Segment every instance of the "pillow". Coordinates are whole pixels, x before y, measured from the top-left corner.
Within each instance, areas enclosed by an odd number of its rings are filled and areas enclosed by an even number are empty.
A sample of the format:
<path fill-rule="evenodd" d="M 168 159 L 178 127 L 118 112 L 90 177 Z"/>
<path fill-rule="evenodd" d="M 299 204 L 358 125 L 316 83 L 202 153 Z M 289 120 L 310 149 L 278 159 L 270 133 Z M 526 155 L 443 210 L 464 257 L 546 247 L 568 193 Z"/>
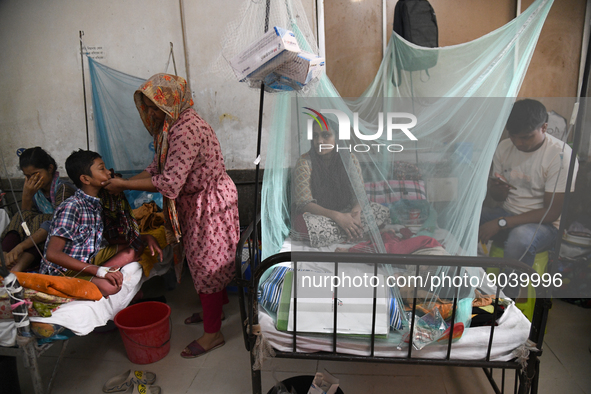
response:
<path fill-rule="evenodd" d="M 401 306 L 402 302 L 395 295 L 392 287 L 390 287 L 389 292 L 390 298 L 389 302 L 390 310 L 390 319 L 389 323 L 392 329 L 397 330 L 403 330 L 403 318 L 401 310 L 403 311 L 403 308 Z"/>
<path fill-rule="evenodd" d="M 424 180 L 387 180 L 382 181 L 365 183 L 364 185 L 367 196 L 370 201 L 382 204 L 389 204 L 403 199 L 408 200 L 426 200 L 427 198 Z"/>
<path fill-rule="evenodd" d="M 321 215 L 315 215 L 307 212 L 302 215 L 308 231 L 308 235 L 311 247 L 323 247 L 338 243 L 344 243 L 347 239 L 347 235 L 333 220 Z M 371 207 L 375 218 L 375 222 L 378 227 L 390 222 L 390 212 L 388 208 L 382 205 L 376 203 L 370 202 Z M 361 218 L 362 226 L 365 233 L 369 232 L 369 226 L 362 213 Z"/>
<path fill-rule="evenodd" d="M 282 266 L 278 266 L 273 268 L 272 272 L 263 282 L 259 284 L 258 297 L 259 302 L 267 311 L 276 313 L 278 306 L 284 279 L 286 272 L 291 268 Z"/>
<path fill-rule="evenodd" d="M 257 296 L 259 302 L 268 312 L 277 313 L 279 305 L 284 282 L 287 274 L 293 271 L 292 268 L 285 266 L 274 266 L 271 272 L 259 285 Z M 304 269 L 298 269 L 298 272 L 304 272 L 310 270 Z"/>

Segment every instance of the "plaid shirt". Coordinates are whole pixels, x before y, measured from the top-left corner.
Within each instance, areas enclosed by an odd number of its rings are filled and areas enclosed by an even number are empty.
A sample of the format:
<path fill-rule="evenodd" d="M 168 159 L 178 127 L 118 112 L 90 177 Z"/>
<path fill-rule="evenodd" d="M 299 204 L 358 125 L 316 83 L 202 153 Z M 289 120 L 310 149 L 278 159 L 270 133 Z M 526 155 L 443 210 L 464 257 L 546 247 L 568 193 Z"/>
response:
<path fill-rule="evenodd" d="M 100 249 L 103 235 L 102 206 L 99 198 L 93 197 L 85 194 L 82 190 L 78 189 L 75 194 L 62 203 L 55 211 L 48 237 L 56 236 L 65 238 L 66 242 L 63 251 L 71 257 L 84 262 L 88 262 L 93 255 Z M 41 263 L 40 274 L 58 275 L 58 271 L 64 272 L 68 269 L 48 261 L 45 257 Z M 46 242 L 45 255 L 46 256 L 48 242 Z"/>

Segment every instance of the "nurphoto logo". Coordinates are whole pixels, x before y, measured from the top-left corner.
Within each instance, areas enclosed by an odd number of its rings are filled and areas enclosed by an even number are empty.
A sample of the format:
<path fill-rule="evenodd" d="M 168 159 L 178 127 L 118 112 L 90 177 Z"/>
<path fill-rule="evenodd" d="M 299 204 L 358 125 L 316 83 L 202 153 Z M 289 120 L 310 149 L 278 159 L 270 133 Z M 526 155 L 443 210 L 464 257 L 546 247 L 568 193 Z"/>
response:
<path fill-rule="evenodd" d="M 359 131 L 359 115 L 355 111 L 353 114 L 353 127 L 351 127 L 351 121 L 349 117 L 345 112 L 334 109 L 322 109 L 318 111 L 308 107 L 303 107 L 310 112 L 303 112 L 311 117 L 307 122 L 307 140 L 313 140 L 313 126 L 315 121 L 322 130 L 328 130 L 328 125 L 324 114 L 332 114 L 336 116 L 338 123 L 338 139 L 336 134 L 335 137 L 338 141 L 347 141 L 351 140 L 351 128 L 356 137 L 360 140 L 365 141 L 375 141 L 381 138 L 385 129 L 387 141 L 392 141 L 392 137 L 395 131 L 401 131 L 410 141 L 417 141 L 417 138 L 411 133 L 410 129 L 416 126 L 417 122 L 416 116 L 412 114 L 403 112 L 388 112 L 385 117 L 381 111 L 378 115 L 378 128 L 376 132 L 372 134 L 364 134 Z M 404 151 L 402 144 L 392 144 L 376 143 L 370 144 L 362 143 L 345 146 L 336 145 L 336 150 L 347 150 L 351 152 L 368 152 L 374 148 L 378 153 L 383 147 L 389 152 L 395 153 Z M 323 143 L 318 146 L 319 152 L 335 149 L 335 145 Z M 403 119 L 407 121 L 404 124 L 399 122 Z M 386 125 L 384 128 L 384 117 L 386 121 Z"/>

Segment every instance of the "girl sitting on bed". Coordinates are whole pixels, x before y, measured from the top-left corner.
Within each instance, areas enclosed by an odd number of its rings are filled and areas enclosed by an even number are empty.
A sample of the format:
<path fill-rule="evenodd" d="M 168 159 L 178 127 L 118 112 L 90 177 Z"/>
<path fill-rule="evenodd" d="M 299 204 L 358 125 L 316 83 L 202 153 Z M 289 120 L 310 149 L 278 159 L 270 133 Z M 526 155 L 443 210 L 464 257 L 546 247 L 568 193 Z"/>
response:
<path fill-rule="evenodd" d="M 21 205 L 22 219 L 20 214 L 16 213 L 2 235 L 2 249 L 5 254 L 7 267 L 13 271 L 22 271 L 34 263 L 40 261 L 41 257 L 38 250 L 43 250 L 55 208 L 76 192 L 76 186 L 60 179 L 55 160 L 45 151 L 40 147 L 34 147 L 23 151 L 19 159 L 19 166 L 25 177 L 23 188 Z M 32 236 L 27 237 L 21 224 L 24 220 Z"/>
<path fill-rule="evenodd" d="M 333 220 L 345 233 L 349 241 L 362 238 L 364 232 L 361 221 L 361 208 L 354 193 L 350 179 L 340 154 L 336 150 L 335 134 L 330 127 L 326 128 L 314 123 L 312 144 L 309 151 L 300 156 L 296 164 L 294 173 L 296 216 L 294 226 L 299 233 L 308 233 L 302 214 L 306 212 L 327 217 Z M 351 161 L 357 171 L 361 184 L 363 184 L 361 169 L 358 161 L 354 155 L 350 154 Z"/>

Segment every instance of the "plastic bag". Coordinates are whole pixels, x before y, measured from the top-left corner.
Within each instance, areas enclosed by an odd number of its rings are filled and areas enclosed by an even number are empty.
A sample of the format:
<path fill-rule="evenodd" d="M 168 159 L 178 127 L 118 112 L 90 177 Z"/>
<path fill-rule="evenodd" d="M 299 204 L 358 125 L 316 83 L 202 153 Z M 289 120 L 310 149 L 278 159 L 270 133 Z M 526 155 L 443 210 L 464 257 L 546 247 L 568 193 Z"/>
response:
<path fill-rule="evenodd" d="M 416 350 L 420 350 L 429 344 L 434 342 L 441 338 L 444 333 L 448 329 L 448 325 L 441 315 L 438 308 L 433 308 L 430 312 L 420 317 L 416 316 L 414 324 L 412 345 Z M 403 341 L 407 343 L 409 342 L 410 332 L 410 327 L 407 332 L 403 337 Z M 409 322 L 413 321 L 410 311 L 407 318 Z"/>
<path fill-rule="evenodd" d="M 405 225 L 406 226 L 422 226 L 426 221 L 430 213 L 430 205 L 428 201 L 424 200 L 407 200 L 403 199 L 394 203 L 389 206 L 392 223 Z"/>
<path fill-rule="evenodd" d="M 125 190 L 124 192 L 128 201 L 133 209 L 137 209 L 144 203 L 152 201 L 156 201 L 155 202 L 161 210 L 163 206 L 163 199 L 161 194 L 159 193 L 141 191 L 129 190 Z"/>
<path fill-rule="evenodd" d="M 337 379 L 325 370 L 322 372 L 317 372 L 312 383 L 308 392 L 308 394 L 335 394 L 339 386 L 339 380 Z"/>

